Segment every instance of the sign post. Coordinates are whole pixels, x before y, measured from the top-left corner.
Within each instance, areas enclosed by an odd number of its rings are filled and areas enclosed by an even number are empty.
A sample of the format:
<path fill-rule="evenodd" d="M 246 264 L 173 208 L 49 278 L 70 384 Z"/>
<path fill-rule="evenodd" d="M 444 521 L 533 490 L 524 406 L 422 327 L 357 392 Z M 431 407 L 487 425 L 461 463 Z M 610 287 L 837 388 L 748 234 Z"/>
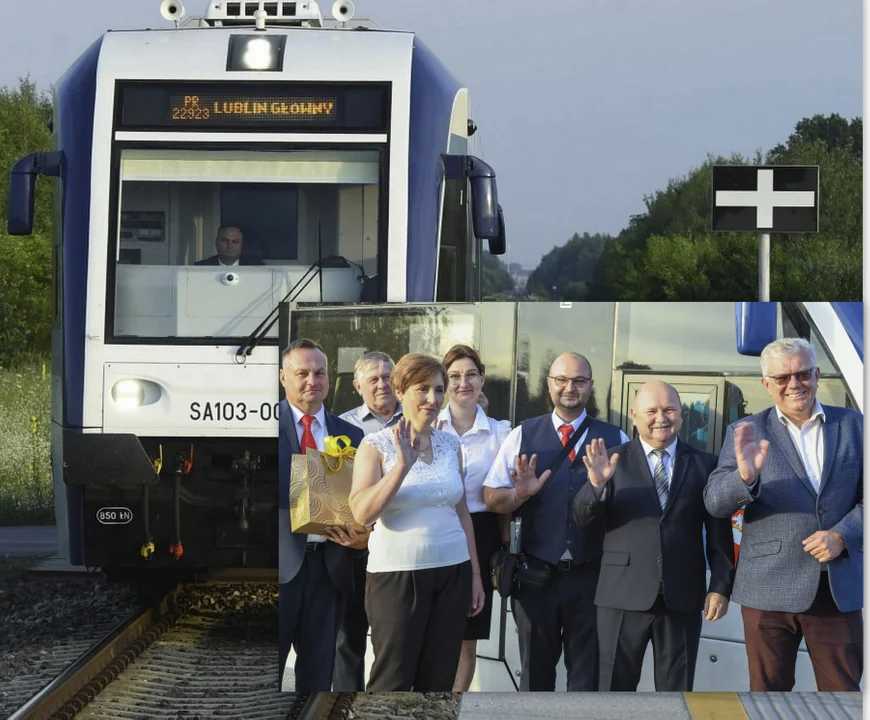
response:
<path fill-rule="evenodd" d="M 819 206 L 819 166 L 752 166 L 718 165 L 713 167 L 712 182 L 712 231 L 717 232 L 756 232 L 758 236 L 758 298 L 762 301 L 770 301 L 770 233 L 817 233 Z"/>

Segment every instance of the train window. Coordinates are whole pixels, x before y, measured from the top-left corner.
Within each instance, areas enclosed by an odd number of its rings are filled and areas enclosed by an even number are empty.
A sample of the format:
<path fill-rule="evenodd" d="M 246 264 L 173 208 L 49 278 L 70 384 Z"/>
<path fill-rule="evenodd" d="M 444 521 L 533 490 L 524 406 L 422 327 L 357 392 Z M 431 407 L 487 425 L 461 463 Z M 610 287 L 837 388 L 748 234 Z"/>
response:
<path fill-rule="evenodd" d="M 359 356 L 369 351 L 386 352 L 396 361 L 407 353 L 418 352 L 441 358 L 454 344 L 461 343 L 480 348 L 480 305 L 446 306 L 393 306 L 350 307 L 339 309 L 305 309 L 290 313 L 289 340 L 304 337 L 313 338 L 322 345 L 329 361 L 328 369 L 331 387 L 325 406 L 332 412 L 342 414 L 360 403 L 359 395 L 352 390 L 352 376 L 353 364 Z"/>
<path fill-rule="evenodd" d="M 595 382 L 587 409 L 591 416 L 607 420 L 607 410 L 610 400 L 610 380 L 613 352 L 614 316 L 614 303 L 574 303 L 565 308 L 558 303 L 521 303 L 519 307 L 516 343 L 516 422 L 549 412 L 552 408 L 546 378 L 550 365 L 557 355 L 565 351 L 574 351 L 583 355 L 590 361 Z"/>
<path fill-rule="evenodd" d="M 740 355 L 736 349 L 734 303 L 635 303 L 619 303 L 617 323 L 617 342 L 615 352 L 615 366 L 620 367 L 629 363 L 640 365 L 647 370 L 738 372 L 759 372 L 758 358 Z M 732 330 L 723 332 L 724 327 Z"/>
<path fill-rule="evenodd" d="M 289 299 L 304 302 L 358 302 L 365 297 L 377 297 L 381 233 L 378 224 L 386 194 L 380 190 L 381 154 L 373 150 L 297 150 L 274 152 L 195 150 L 123 149 L 120 164 L 120 197 L 114 253 L 114 335 L 140 337 L 246 337 L 289 291 L 295 289 Z M 278 337 L 274 327 L 269 336 Z"/>

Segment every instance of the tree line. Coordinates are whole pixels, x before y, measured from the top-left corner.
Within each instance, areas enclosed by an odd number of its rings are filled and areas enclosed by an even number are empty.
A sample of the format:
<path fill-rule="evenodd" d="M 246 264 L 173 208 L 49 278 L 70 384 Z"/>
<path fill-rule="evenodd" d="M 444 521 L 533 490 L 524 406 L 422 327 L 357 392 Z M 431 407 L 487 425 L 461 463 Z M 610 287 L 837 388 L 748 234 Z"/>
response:
<path fill-rule="evenodd" d="M 709 158 L 686 176 L 671 180 L 667 187 L 643 198 L 647 211 L 630 219 L 628 226 L 616 236 L 576 234 L 566 243 L 547 253 L 528 279 L 527 291 L 542 300 L 727 301 L 757 299 L 757 236 L 753 233 L 712 233 L 711 228 L 712 165 L 719 164 L 819 165 L 820 171 L 820 213 L 818 234 L 772 234 L 771 239 L 771 299 L 779 301 L 862 300 L 862 162 L 863 128 L 862 118 L 847 120 L 836 114 L 802 119 L 786 141 L 750 159 L 739 156 Z"/>
<path fill-rule="evenodd" d="M 710 231 L 711 167 L 716 163 L 820 165 L 820 233 L 811 235 L 773 235 L 771 258 L 771 297 L 776 300 L 860 300 L 862 296 L 862 120 L 818 115 L 800 121 L 787 141 L 750 160 L 735 155 L 730 158 L 708 158 L 701 166 L 643 199 L 647 211 L 633 218 L 619 235 L 576 233 L 567 243 L 548 252 L 530 276 L 523 295 L 548 300 L 734 300 L 755 298 L 757 293 L 757 240 L 754 234 L 738 233 L 714 234 Z M 17 160 L 31 152 L 51 149 L 50 97 L 26 78 L 15 88 L 0 87 L 0 241 L 5 259 L 0 264 L 0 367 L 8 367 L 31 357 L 47 357 L 50 351 L 52 195 L 49 178 L 38 178 L 33 236 L 16 238 L 5 233 L 10 170 Z M 483 299 L 512 299 L 518 296 L 506 265 L 486 251 L 481 255 L 481 287 Z"/>

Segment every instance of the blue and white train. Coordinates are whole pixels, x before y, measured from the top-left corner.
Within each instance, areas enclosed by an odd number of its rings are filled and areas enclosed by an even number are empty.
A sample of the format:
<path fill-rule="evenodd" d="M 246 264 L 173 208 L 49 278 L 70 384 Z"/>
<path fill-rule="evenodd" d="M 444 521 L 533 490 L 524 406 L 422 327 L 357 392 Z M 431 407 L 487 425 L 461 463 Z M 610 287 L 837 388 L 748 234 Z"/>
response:
<path fill-rule="evenodd" d="M 203 17 L 187 18 L 181 0 L 163 0 L 161 13 L 176 26 L 160 30 L 106 32 L 81 55 L 55 87 L 52 122 L 54 150 L 25 157 L 12 169 L 8 221 L 10 234 L 31 233 L 35 179 L 39 173 L 56 177 L 54 229 L 53 458 L 60 536 L 71 564 L 110 568 L 276 566 L 277 331 L 273 322 L 279 301 L 318 302 L 472 301 L 480 293 L 480 258 L 486 239 L 491 253 L 504 253 L 504 225 L 492 168 L 474 155 L 477 139 L 467 91 L 413 33 L 385 31 L 353 18 L 353 4 L 339 0 L 326 20 L 314 0 L 209 0 Z M 215 256 L 218 229 L 235 225 L 244 237 L 240 265 L 223 267 Z"/>

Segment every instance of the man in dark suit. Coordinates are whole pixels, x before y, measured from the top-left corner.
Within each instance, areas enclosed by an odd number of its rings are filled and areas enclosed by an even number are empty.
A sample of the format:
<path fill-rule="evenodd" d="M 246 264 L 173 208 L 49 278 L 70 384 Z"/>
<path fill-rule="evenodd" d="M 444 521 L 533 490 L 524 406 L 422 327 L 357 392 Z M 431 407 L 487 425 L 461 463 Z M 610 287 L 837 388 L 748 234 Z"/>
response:
<path fill-rule="evenodd" d="M 279 620 L 280 670 L 282 677 L 291 646 L 296 649 L 295 690 L 301 692 L 331 691 L 336 642 L 346 595 L 353 590 L 352 552 L 367 546 L 368 534 L 357 534 L 348 523 L 347 532 L 334 528 L 327 529 L 327 537 L 292 533 L 289 515 L 289 495 L 291 456 L 311 447 L 323 451 L 325 436 L 347 435 L 355 448 L 364 437 L 361 430 L 324 410 L 323 403 L 329 388 L 326 356 L 318 344 L 308 339 L 296 339 L 282 352 L 280 378 L 287 398 L 280 403 L 279 428 Z"/>
<path fill-rule="evenodd" d="M 656 691 L 692 691 L 702 623 L 701 611 L 712 622 L 726 615 L 733 577 L 733 544 L 730 520 L 715 519 L 704 509 L 704 487 L 716 464 L 716 456 L 696 449 L 678 439 L 682 421 L 682 405 L 676 389 L 661 381 L 651 381 L 639 388 L 630 413 L 639 434 L 630 442 L 607 451 L 600 440 L 587 445 L 584 460 L 589 479 L 574 499 L 574 520 L 586 528 L 603 516 L 607 524 L 596 596 L 601 690 L 636 691 L 648 642 L 652 639 L 655 662 L 654 674 Z M 703 529 L 706 529 L 706 554 L 712 574 L 707 588 Z"/>
<path fill-rule="evenodd" d="M 217 254 L 194 263 L 199 266 L 237 266 L 264 265 L 263 261 L 259 258 L 243 255 L 244 238 L 241 230 L 238 226 L 227 225 L 219 227 L 215 241 L 215 246 Z"/>
<path fill-rule="evenodd" d="M 741 605 L 748 660 L 751 691 L 789 691 L 794 687 L 796 658 L 801 640 L 805 638 L 819 692 L 844 691 L 859 692 L 863 668 L 863 415 L 851 409 L 822 405 L 815 399 L 820 374 L 813 346 L 804 339 L 775 340 L 761 352 L 762 383 L 775 405 L 729 426 L 719 462 L 706 487 L 705 504 L 712 514 L 726 519 L 744 505 L 743 531 L 732 599 Z"/>
<path fill-rule="evenodd" d="M 572 521 L 571 506 L 577 491 L 586 481 L 586 472 L 580 460 L 582 445 L 598 437 L 610 448 L 629 439 L 616 426 L 590 417 L 588 427 L 574 443 L 569 455 L 551 475 L 549 468 L 587 418 L 586 407 L 592 395 L 593 383 L 591 367 L 586 357 L 569 351 L 554 359 L 546 380 L 555 412 L 524 421 L 510 433 L 501 446 L 484 485 L 484 499 L 489 511 L 508 514 L 532 500 L 531 510 L 523 512 L 522 551 L 551 569 L 551 578 L 545 587 L 518 586 L 511 595 L 512 609 L 517 624 L 521 664 L 520 691 L 554 691 L 557 665 L 564 649 L 568 691 L 593 691 L 598 689 L 598 663 L 593 594 L 599 571 L 603 532 L 586 532 Z M 544 469 L 539 478 L 536 474 L 538 468 Z"/>

